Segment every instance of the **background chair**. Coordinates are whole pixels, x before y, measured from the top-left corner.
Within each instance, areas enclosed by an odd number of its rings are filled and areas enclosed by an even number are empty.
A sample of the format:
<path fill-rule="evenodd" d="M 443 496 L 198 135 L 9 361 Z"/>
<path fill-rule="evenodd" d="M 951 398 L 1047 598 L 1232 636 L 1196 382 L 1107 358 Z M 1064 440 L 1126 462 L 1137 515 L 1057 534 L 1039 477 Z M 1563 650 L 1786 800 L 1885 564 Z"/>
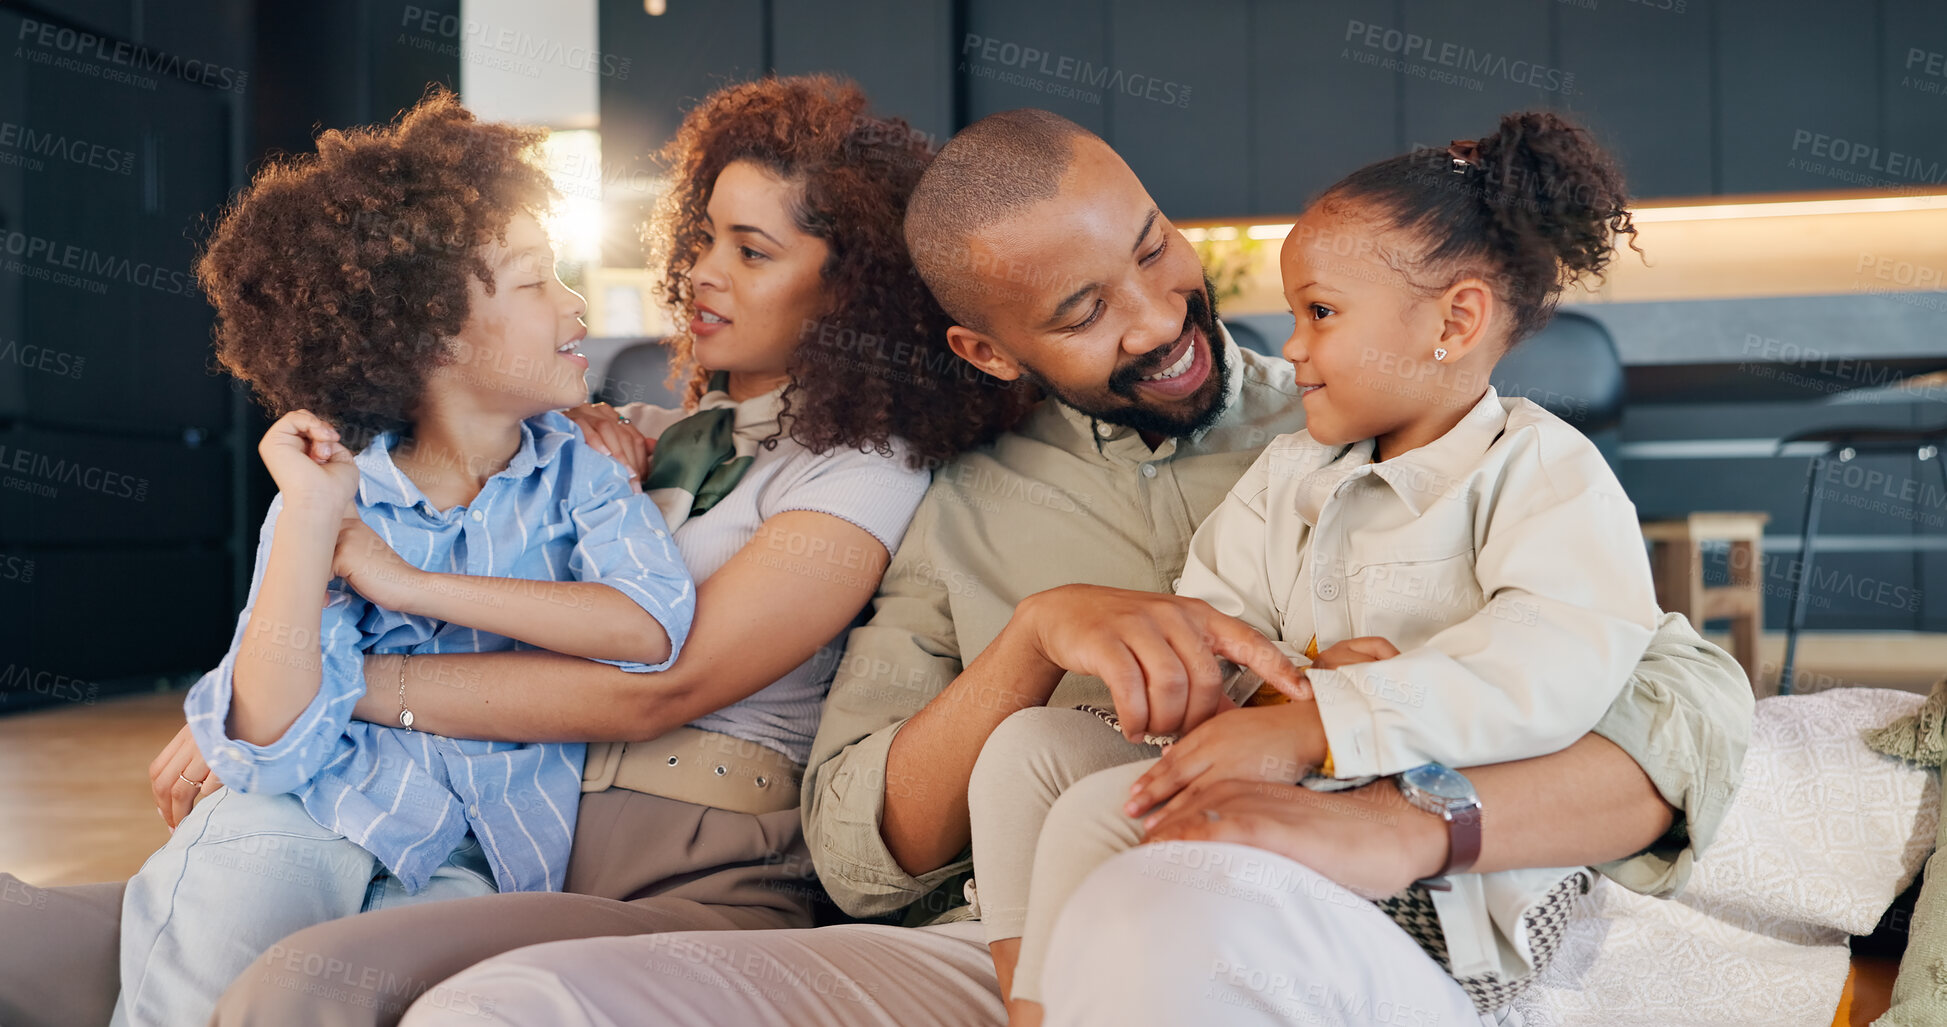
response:
<path fill-rule="evenodd" d="M 1830 427 L 1804 432 L 1779 440 L 1779 451 L 1794 443 L 1816 443 L 1822 447 L 1811 457 L 1805 485 L 1805 511 L 1802 519 L 1799 566 L 1791 581 L 1785 648 L 1779 685 L 1780 694 L 1791 693 L 1797 641 L 1805 616 L 1806 583 L 1814 567 L 1814 552 L 1824 495 L 1821 481 L 1831 463 L 1847 463 L 1863 454 L 1914 455 L 1922 462 L 1933 461 L 1947 487 L 1947 466 L 1941 463 L 1941 448 L 1947 444 L 1947 423 L 1930 428 Z"/>

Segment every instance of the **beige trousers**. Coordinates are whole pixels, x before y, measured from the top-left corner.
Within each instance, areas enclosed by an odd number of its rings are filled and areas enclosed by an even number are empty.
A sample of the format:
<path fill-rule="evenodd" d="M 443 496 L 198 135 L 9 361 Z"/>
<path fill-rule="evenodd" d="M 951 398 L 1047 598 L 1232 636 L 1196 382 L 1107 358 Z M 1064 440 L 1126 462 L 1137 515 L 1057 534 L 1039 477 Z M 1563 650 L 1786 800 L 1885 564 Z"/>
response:
<path fill-rule="evenodd" d="M 1373 1027 L 1476 1027 L 1494 1021 L 1476 1016 L 1465 993 L 1399 927 L 1371 904 L 1289 859 L 1250 847 L 1207 843 L 1145 845 L 1113 858 L 1089 876 L 1057 921 L 1046 976 L 1047 1027 Z M 803 930 L 723 932 L 591 939 L 536 946 L 483 962 L 448 982 L 476 1002 L 473 1008 L 419 1001 L 401 1027 L 677 1027 L 1000 1027 L 1006 1020 L 980 925 L 963 922 L 921 929 L 852 925 Z"/>
<path fill-rule="evenodd" d="M 1028 708 L 1012 715 L 993 731 L 982 750 L 969 783 L 968 794 L 975 876 L 974 887 L 988 942 L 1023 937 L 1021 952 L 1012 985 L 1012 997 L 1040 1000 L 1040 972 L 1053 922 L 1066 898 L 1097 865 L 1140 842 L 1140 824 L 1120 813 L 1131 783 L 1159 755 L 1158 747 L 1127 742 L 1116 730 L 1091 713 L 1063 708 Z"/>
<path fill-rule="evenodd" d="M 502 894 L 386 910 L 324 923 L 286 936 L 234 980 L 218 1004 L 214 1024 L 374 1025 L 394 1023 L 419 996 L 465 1010 L 472 999 L 439 987 L 446 978 L 481 960 L 523 946 L 556 940 L 662 932 L 808 927 L 816 884 L 797 809 L 752 816 L 619 789 L 583 795 L 566 881 L 567 892 Z M 27 901 L 0 905 L 0 1023 L 10 1027 L 67 1027 L 107 1023 L 119 988 L 117 958 L 122 884 L 37 889 L 0 874 L 0 898 L 18 891 Z"/>

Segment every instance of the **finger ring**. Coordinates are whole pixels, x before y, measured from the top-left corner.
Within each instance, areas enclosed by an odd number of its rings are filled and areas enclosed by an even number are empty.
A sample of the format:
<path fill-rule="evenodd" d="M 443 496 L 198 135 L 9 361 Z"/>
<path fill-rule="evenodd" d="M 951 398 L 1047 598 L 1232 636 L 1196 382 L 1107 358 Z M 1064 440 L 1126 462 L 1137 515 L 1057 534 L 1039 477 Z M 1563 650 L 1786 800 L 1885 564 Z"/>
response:
<path fill-rule="evenodd" d="M 1217 810 L 1211 809 L 1204 809 L 1203 812 L 1206 820 L 1213 823 L 1220 820 L 1221 815 Z"/>
<path fill-rule="evenodd" d="M 617 420 L 620 423 L 626 425 L 632 425 L 631 419 L 624 415 L 619 411 L 615 411 Z"/>
<path fill-rule="evenodd" d="M 203 782 L 189 779 L 183 774 L 179 772 L 179 778 L 185 782 L 195 787 L 199 788 Z"/>

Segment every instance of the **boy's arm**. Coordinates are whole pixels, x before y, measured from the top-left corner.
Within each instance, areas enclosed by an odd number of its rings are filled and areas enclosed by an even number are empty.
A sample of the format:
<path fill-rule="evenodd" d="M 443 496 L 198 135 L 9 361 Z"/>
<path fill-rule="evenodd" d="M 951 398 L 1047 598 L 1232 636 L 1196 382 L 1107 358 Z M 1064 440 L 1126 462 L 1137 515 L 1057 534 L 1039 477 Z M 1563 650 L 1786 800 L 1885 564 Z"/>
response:
<path fill-rule="evenodd" d="M 605 456 L 584 464 L 593 469 L 591 489 L 570 513 L 579 534 L 566 569 L 577 580 L 559 581 L 474 576 L 420 570 L 397 556 L 379 535 L 362 526 L 351 527 L 339 545 L 339 568 L 353 588 L 377 605 L 498 634 L 566 655 L 612 663 L 632 672 L 661 671 L 673 661 L 690 627 L 695 606 L 695 587 L 653 501 L 632 489 L 623 469 Z"/>
<path fill-rule="evenodd" d="M 323 600 L 332 579 L 332 555 L 344 513 L 302 505 L 287 507 L 280 492 L 267 515 L 253 593 L 231 654 L 232 694 L 227 720 L 228 734 L 239 740 L 266 746 L 281 737 L 318 694 L 323 670 L 320 647 Z"/>
<path fill-rule="evenodd" d="M 252 589 L 229 650 L 219 665 L 192 686 L 184 705 L 189 728 L 212 773 L 239 792 L 292 792 L 306 784 L 347 745 L 343 735 L 352 708 L 364 689 L 362 659 L 365 642 L 358 623 L 365 601 L 341 587 L 318 582 L 314 590 L 287 603 L 301 615 L 281 611 L 270 602 L 277 590 L 293 586 L 278 579 L 277 550 L 288 539 L 302 541 L 281 494 L 273 500 L 262 529 Z M 302 695 L 279 695 L 270 689 L 295 685 Z M 277 702 L 273 710 L 260 700 L 267 690 Z M 277 722 L 268 726 L 258 723 L 268 716 Z"/>

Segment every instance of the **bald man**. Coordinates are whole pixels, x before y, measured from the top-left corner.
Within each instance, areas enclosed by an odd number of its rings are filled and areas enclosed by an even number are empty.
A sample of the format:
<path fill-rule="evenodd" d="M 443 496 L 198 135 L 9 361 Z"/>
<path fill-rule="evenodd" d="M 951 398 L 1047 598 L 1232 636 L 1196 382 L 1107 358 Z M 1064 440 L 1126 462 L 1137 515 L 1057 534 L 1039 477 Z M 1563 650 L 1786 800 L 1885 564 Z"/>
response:
<path fill-rule="evenodd" d="M 1271 438 L 1303 427 L 1291 366 L 1238 348 L 1220 325 L 1196 254 L 1112 148 L 1075 124 L 1040 110 L 996 114 L 969 127 L 944 146 L 914 193 L 905 227 L 916 265 L 957 325 L 948 334 L 957 355 L 998 380 L 1030 379 L 1049 396 L 1013 433 L 940 469 L 882 585 L 871 621 L 851 634 L 804 780 L 806 831 L 823 884 L 848 913 L 906 924 L 569 941 L 524 949 L 458 974 L 407 1013 L 407 1027 L 472 1022 L 479 1006 L 513 1024 L 997 1025 L 1009 1017 L 969 885 L 968 783 L 984 744 L 1018 711 L 1044 733 L 1091 721 L 1075 704 L 1114 706 L 1129 737 L 1186 730 L 1219 708 L 1215 654 L 1277 674 L 1267 641 L 1199 602 L 1168 596 L 1194 531 Z M 1446 822 L 1398 801 L 1393 783 L 1330 799 L 1279 785 L 1216 790 L 1204 800 L 1216 817 L 1169 846 L 1146 846 L 1098 870 L 1065 910 L 1043 978 L 1051 1022 L 1122 1024 L 1354 1022 L 1476 1022 L 1469 1000 L 1398 926 L 1350 890 L 1386 895 L 1440 871 L 1450 854 Z M 1466 771 L 1487 814 L 1476 871 L 1591 864 L 1631 889 L 1667 896 L 1679 888 L 1729 805 L 1753 703 L 1737 664 L 1669 615 L 1627 689 L 1594 732 L 1558 755 Z M 1079 742 L 1036 769 L 1053 789 L 1145 747 L 1086 747 Z M 1064 669 L 1111 666 L 1120 653 L 1128 668 L 1103 680 Z"/>

